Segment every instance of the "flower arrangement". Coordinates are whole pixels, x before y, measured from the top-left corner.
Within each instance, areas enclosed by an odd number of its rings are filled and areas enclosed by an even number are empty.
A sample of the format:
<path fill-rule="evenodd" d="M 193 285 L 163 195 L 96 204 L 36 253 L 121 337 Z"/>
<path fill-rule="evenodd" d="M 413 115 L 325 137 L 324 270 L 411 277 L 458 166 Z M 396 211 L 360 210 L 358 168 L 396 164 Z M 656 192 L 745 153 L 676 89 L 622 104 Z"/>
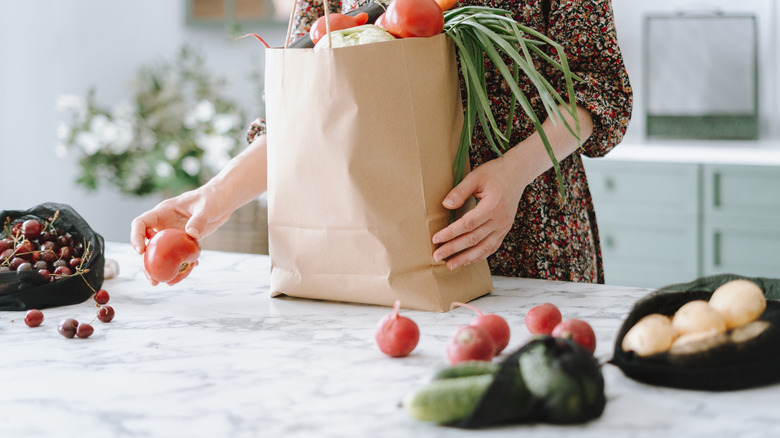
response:
<path fill-rule="evenodd" d="M 124 193 L 140 196 L 158 192 L 177 193 L 197 187 L 212 177 L 243 148 L 244 115 L 237 105 L 219 94 L 225 80 L 213 77 L 205 70 L 203 58 L 185 46 L 180 51 L 176 61 L 145 66 L 139 69 L 133 85 L 135 91 L 134 102 L 122 101 L 110 108 L 97 104 L 94 88 L 84 97 L 69 95 L 59 96 L 57 103 L 58 110 L 70 113 L 70 123 L 61 122 L 57 129 L 59 155 L 63 156 L 69 148 L 78 151 L 81 170 L 77 183 L 95 191 L 100 183 L 109 183 Z"/>

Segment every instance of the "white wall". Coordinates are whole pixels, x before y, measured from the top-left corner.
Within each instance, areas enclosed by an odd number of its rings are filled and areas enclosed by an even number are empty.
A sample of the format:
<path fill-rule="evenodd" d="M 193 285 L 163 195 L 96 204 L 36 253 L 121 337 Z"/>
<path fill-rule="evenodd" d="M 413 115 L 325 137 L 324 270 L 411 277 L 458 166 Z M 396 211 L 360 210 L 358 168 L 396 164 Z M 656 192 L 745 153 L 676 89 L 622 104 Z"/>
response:
<path fill-rule="evenodd" d="M 248 77 L 250 69 L 262 69 L 263 51 L 254 39 L 233 40 L 222 27 L 204 29 L 185 26 L 185 0 L 141 0 L 127 1 L 85 0 L 38 0 L 32 1 L 0 0 L 0 182 L 0 209 L 25 209 L 47 200 L 70 204 L 107 240 L 128 241 L 129 224 L 133 217 L 160 201 L 154 196 L 142 199 L 126 196 L 108 188 L 92 193 L 74 183 L 78 172 L 74 154 L 61 159 L 54 154 L 57 122 L 66 116 L 55 111 L 55 101 L 60 94 L 85 95 L 90 87 L 96 87 L 98 100 L 108 106 L 130 97 L 129 84 L 138 67 L 149 62 L 172 59 L 184 42 L 190 42 L 205 56 L 211 71 L 228 79 L 231 85 L 228 92 L 242 103 L 248 115 L 259 111 Z M 273 44 L 279 44 L 284 36 L 280 26 L 263 29 L 246 29 L 264 35 Z"/>
<path fill-rule="evenodd" d="M 122 195 L 107 188 L 92 194 L 74 183 L 78 170 L 73 155 L 60 160 L 54 153 L 56 123 L 64 116 L 55 112 L 54 103 L 60 94 L 85 94 L 90 87 L 96 87 L 98 99 L 107 104 L 129 97 L 129 82 L 140 65 L 174 56 L 183 42 L 190 42 L 202 50 L 212 71 L 228 78 L 231 84 L 229 92 L 243 103 L 249 113 L 258 109 L 248 76 L 250 69 L 262 69 L 262 50 L 254 40 L 234 40 L 221 28 L 204 29 L 185 26 L 185 0 L 38 0 L 32 1 L 0 0 L 0 190 L 0 209 L 24 209 L 44 201 L 55 201 L 72 205 L 108 240 L 127 241 L 129 224 L 133 217 L 159 202 L 155 197 L 140 199 Z M 766 136 L 780 138 L 780 86 L 776 83 L 780 72 L 780 45 L 775 24 L 780 23 L 780 14 L 774 0 L 715 0 L 694 2 L 679 0 L 613 0 L 620 40 L 636 95 L 634 118 L 626 141 L 641 141 L 643 131 L 641 41 L 642 15 L 647 12 L 673 11 L 681 7 L 715 6 L 727 11 L 758 12 L 762 37 L 762 110 L 768 119 Z M 273 45 L 280 45 L 284 35 L 283 25 L 248 30 L 262 34 Z"/>

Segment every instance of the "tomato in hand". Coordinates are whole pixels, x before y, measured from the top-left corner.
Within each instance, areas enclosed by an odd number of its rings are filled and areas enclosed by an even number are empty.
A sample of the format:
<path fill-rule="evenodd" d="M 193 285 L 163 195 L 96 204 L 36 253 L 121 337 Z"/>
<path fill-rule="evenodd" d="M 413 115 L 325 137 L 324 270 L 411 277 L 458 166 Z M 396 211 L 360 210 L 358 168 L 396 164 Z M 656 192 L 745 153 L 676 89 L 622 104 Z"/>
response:
<path fill-rule="evenodd" d="M 346 29 L 359 26 L 367 23 L 369 18 L 368 14 L 364 12 L 360 12 L 354 16 L 350 16 L 338 13 L 330 13 L 328 16 L 330 24 L 330 31 Z M 322 37 L 326 35 L 326 27 L 325 18 L 324 16 L 317 19 L 312 26 L 310 32 L 310 38 L 315 45 Z"/>
<path fill-rule="evenodd" d="M 144 255 L 144 267 L 151 280 L 161 283 L 173 285 L 185 278 L 198 263 L 198 258 L 201 252 L 200 246 L 197 240 L 189 235 L 184 230 L 171 228 L 157 232 L 148 243 Z"/>
<path fill-rule="evenodd" d="M 387 26 L 385 29 L 394 36 L 398 38 L 421 37 L 430 37 L 442 33 L 444 24 L 444 19 L 443 12 L 439 5 L 433 0 L 394 0 L 388 7 L 385 13 L 383 24 Z"/>

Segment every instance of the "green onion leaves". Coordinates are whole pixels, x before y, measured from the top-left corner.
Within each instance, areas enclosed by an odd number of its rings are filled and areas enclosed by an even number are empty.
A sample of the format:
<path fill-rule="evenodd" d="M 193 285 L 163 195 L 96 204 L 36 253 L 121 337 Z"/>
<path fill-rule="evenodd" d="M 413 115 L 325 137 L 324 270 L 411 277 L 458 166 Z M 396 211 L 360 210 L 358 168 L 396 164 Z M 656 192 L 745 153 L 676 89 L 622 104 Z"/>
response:
<path fill-rule="evenodd" d="M 542 122 L 518 83 L 521 70 L 538 92 L 547 115 L 562 122 L 567 129 L 575 138 L 580 139 L 573 82 L 579 79 L 570 72 L 563 47 L 543 34 L 514 20 L 509 11 L 481 6 L 467 6 L 444 11 L 445 20 L 444 31 L 456 46 L 465 85 L 466 101 L 464 124 L 454 165 L 455 181 L 456 186 L 462 179 L 467 162 L 475 125 L 478 120 L 492 149 L 500 156 L 510 147 L 511 132 L 515 113 L 515 107 L 519 105 L 535 126 L 552 161 L 558 183 L 559 196 L 563 199 L 565 195 L 560 167 L 542 127 Z M 492 111 L 485 80 L 485 58 L 490 61 L 502 77 L 511 91 L 509 111 L 505 129 L 501 130 Z M 535 68 L 533 55 L 562 72 L 565 80 L 568 103 Z M 541 49 L 541 45 L 549 45 L 556 50 L 558 61 L 550 57 Z M 575 122 L 573 128 L 561 115 L 559 104 Z M 506 64 L 505 59 L 509 59 L 510 65 Z"/>

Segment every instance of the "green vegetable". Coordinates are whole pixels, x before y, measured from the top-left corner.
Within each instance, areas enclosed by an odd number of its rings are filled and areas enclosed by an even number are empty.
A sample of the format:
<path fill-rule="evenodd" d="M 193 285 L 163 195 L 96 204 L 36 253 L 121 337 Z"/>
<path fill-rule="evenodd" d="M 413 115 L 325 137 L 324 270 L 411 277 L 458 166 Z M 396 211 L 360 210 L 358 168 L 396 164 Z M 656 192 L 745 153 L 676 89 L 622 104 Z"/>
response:
<path fill-rule="evenodd" d="M 392 40 L 396 39 L 392 35 L 383 29 L 372 24 L 366 24 L 359 26 L 353 27 L 346 29 L 332 31 L 330 34 L 332 40 L 333 48 L 352 46 Z M 313 49 L 318 50 L 329 47 L 329 39 L 326 37 L 322 37 Z"/>
<path fill-rule="evenodd" d="M 493 381 L 493 377 L 490 373 L 464 377 L 436 380 L 407 394 L 402 404 L 407 413 L 413 418 L 422 421 L 436 422 L 442 425 L 463 419 L 473 411 Z"/>
<path fill-rule="evenodd" d="M 603 377 L 598 363 L 591 353 L 572 341 L 546 336 L 530 342 L 523 353 L 519 357 L 519 368 L 528 389 L 533 395 L 542 401 L 541 419 L 555 423 L 569 423 L 587 421 L 600 415 L 603 410 L 605 402 Z"/>
<path fill-rule="evenodd" d="M 480 6 L 467 6 L 444 11 L 445 22 L 444 32 L 455 43 L 466 88 L 466 97 L 465 119 L 454 167 L 456 186 L 462 179 L 475 126 L 478 119 L 492 148 L 500 156 L 509 146 L 515 110 L 517 103 L 531 120 L 539 134 L 553 164 L 557 178 L 560 198 L 564 199 L 565 195 L 560 167 L 538 116 L 518 84 L 520 71 L 531 81 L 538 92 L 547 114 L 562 122 L 573 136 L 580 138 L 573 81 L 578 78 L 570 72 L 562 46 L 536 30 L 515 22 L 510 11 Z M 485 62 L 486 58 L 495 66 L 512 92 L 509 115 L 503 132 L 492 112 L 485 81 Z M 533 56 L 561 71 L 565 79 L 568 102 L 564 100 L 551 84 L 536 69 Z M 560 114 L 559 103 L 576 122 L 572 128 Z M 544 44 L 555 48 L 558 60 L 552 58 L 542 51 Z M 505 59 L 510 59 L 510 65 L 505 64 Z"/>
<path fill-rule="evenodd" d="M 434 375 L 433 379 L 438 380 L 489 374 L 493 374 L 498 371 L 499 365 L 495 363 L 484 361 L 464 361 L 454 366 L 441 369 Z"/>

